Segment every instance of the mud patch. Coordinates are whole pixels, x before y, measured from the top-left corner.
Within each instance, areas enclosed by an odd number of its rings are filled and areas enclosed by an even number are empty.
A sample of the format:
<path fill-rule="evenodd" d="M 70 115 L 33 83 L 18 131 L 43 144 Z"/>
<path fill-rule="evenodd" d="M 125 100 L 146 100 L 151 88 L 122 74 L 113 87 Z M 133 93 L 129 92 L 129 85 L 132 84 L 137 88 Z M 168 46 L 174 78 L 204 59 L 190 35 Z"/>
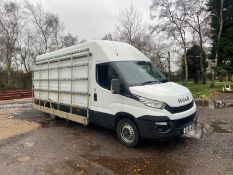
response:
<path fill-rule="evenodd" d="M 118 158 L 114 158 L 103 156 L 94 157 L 91 155 L 84 155 L 83 157 L 90 161 L 93 161 L 109 169 L 115 173 L 116 174 L 133 174 L 131 175 L 138 174 L 145 174 L 145 175 L 149 174 L 158 175 L 165 174 L 176 175 L 180 175 L 185 174 L 185 166 L 175 161 L 170 159 L 163 156 L 156 157 L 140 158 L 126 158 L 122 159 Z"/>
<path fill-rule="evenodd" d="M 79 175 L 109 175 L 113 174 L 111 171 L 95 163 L 87 161 L 88 160 L 81 158 L 83 157 L 75 157 L 79 160 L 68 160 L 68 159 L 65 161 L 58 164 L 60 165 L 53 166 L 49 166 L 49 170 L 54 174 L 60 174 Z"/>
<path fill-rule="evenodd" d="M 88 171 L 87 168 L 77 163 L 77 165 L 75 162 L 68 160 L 66 162 L 67 166 L 68 166 L 73 169 L 80 174 L 87 174 Z"/>
<path fill-rule="evenodd" d="M 214 133 L 231 133 L 233 132 L 229 129 L 227 129 L 228 123 L 224 122 L 221 122 L 213 121 L 209 124 L 205 123 L 201 123 L 197 124 L 197 125 L 194 130 L 189 132 L 190 133 L 185 134 L 184 137 L 188 137 L 200 139 L 201 138 L 208 137 Z"/>
<path fill-rule="evenodd" d="M 69 125 L 67 121 L 68 120 L 62 119 L 56 119 L 49 117 L 40 117 L 40 119 L 37 119 L 36 122 L 40 124 L 42 128 L 58 127 L 69 127 Z"/>
<path fill-rule="evenodd" d="M 225 125 L 229 124 L 228 123 L 224 122 L 219 122 L 213 121 L 215 122 L 212 122 L 210 126 L 213 128 L 213 132 L 222 133 L 231 133 L 231 130 L 226 129 L 220 126 Z"/>
<path fill-rule="evenodd" d="M 47 121 L 42 121 L 44 122 L 39 122 L 42 128 L 48 128 L 52 126 L 51 122 Z"/>

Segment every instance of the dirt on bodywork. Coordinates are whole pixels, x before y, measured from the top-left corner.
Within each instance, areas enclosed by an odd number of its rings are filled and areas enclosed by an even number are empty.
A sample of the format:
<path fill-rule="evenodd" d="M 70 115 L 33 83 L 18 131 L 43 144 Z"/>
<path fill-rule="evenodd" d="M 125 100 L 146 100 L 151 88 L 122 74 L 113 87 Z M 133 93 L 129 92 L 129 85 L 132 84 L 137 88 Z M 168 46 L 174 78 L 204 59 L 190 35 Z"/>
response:
<path fill-rule="evenodd" d="M 67 174 L 130 174 L 175 175 L 197 174 L 198 175 L 211 175 L 220 174 L 229 175 L 233 174 L 233 108 L 213 109 L 198 107 L 198 124 L 194 131 L 189 133 L 183 137 L 161 142 L 146 140 L 136 149 L 131 149 L 124 146 L 119 142 L 116 135 L 113 131 L 99 127 L 93 126 L 85 127 L 82 125 L 62 119 L 58 120 L 53 120 L 47 115 L 31 108 L 30 104 L 7 106 L 7 108 L 0 107 L 0 114 L 1 118 L 5 118 L 12 126 L 18 127 L 16 121 L 22 123 L 22 128 L 27 125 L 25 132 L 17 132 L 4 137 L 0 142 L 0 175 L 6 175 L 45 174 L 52 175 L 56 174 L 60 175 Z M 1 124 L 1 133 L 5 132 L 4 127 L 8 125 Z M 19 128 L 14 130 L 21 131 Z"/>

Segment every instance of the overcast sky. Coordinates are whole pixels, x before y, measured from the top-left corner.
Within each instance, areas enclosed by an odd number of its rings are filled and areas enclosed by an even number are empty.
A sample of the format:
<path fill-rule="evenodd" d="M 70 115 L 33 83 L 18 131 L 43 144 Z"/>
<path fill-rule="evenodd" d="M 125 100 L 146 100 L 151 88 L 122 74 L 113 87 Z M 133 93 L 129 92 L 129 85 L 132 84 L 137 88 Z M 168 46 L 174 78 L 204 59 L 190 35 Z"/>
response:
<path fill-rule="evenodd" d="M 40 3 L 45 9 L 50 11 L 58 15 L 63 22 L 65 26 L 66 30 L 65 31 L 79 36 L 79 39 L 99 39 L 103 37 L 105 33 L 113 32 L 114 26 L 116 24 L 119 11 L 130 7 L 131 1 L 132 1 L 133 6 L 137 8 L 143 15 L 143 19 L 148 22 L 149 20 L 149 7 L 153 0 L 30 0 L 30 2 L 35 3 Z M 22 0 L 16 0 L 19 1 L 24 1 Z"/>

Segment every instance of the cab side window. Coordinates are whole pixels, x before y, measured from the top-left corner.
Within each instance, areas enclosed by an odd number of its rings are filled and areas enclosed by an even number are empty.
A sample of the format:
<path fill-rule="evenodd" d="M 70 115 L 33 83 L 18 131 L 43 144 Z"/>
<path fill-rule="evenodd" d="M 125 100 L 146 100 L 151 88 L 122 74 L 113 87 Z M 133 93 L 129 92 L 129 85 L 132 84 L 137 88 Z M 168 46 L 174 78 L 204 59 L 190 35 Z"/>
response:
<path fill-rule="evenodd" d="M 111 86 L 111 80 L 114 79 L 118 79 L 118 75 L 116 71 L 107 63 L 103 63 L 105 64 L 100 64 L 96 65 L 96 80 L 99 85 L 104 88 L 110 90 Z"/>

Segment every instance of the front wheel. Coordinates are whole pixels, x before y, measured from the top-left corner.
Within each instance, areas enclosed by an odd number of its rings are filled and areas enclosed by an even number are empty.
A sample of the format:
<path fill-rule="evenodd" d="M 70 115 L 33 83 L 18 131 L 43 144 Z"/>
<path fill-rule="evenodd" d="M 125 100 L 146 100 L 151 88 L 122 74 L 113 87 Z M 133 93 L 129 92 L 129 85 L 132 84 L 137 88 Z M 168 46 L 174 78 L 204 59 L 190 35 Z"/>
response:
<path fill-rule="evenodd" d="M 121 119 L 117 124 L 117 134 L 120 141 L 125 145 L 129 147 L 136 147 L 139 143 L 140 138 L 138 132 L 138 130 L 136 126 L 131 120 L 127 119 Z"/>

